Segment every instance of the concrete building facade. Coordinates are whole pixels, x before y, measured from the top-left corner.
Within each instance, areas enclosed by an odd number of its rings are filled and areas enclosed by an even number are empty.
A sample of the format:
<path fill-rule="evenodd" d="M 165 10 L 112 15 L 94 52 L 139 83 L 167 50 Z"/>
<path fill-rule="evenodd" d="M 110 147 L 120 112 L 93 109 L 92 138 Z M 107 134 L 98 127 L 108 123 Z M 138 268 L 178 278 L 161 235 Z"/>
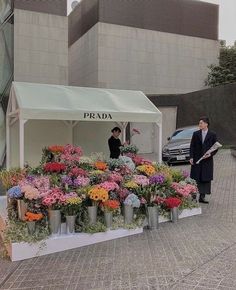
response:
<path fill-rule="evenodd" d="M 69 81 L 70 85 L 76 85 L 123 89 L 130 89 L 141 90 L 147 94 L 152 94 L 157 91 L 159 94 L 178 93 L 184 93 L 201 89 L 204 87 L 204 81 L 207 75 L 209 65 L 218 61 L 219 47 L 218 41 L 214 40 L 162 32 L 99 22 L 78 40 L 69 47 Z"/>
<path fill-rule="evenodd" d="M 15 1 L 14 18 L 14 81 L 21 81 L 41 83 L 58 84 L 64 85 L 68 84 L 68 19 L 66 15 L 56 15 L 56 11 L 40 12 L 39 5 L 31 8 L 37 11 L 25 10 L 30 8 L 26 2 L 24 7 L 21 1 Z"/>
<path fill-rule="evenodd" d="M 130 89 L 141 90 L 147 94 L 166 94 L 185 93 L 202 89 L 208 72 L 208 65 L 218 62 L 219 48 L 217 29 L 218 19 L 218 6 L 198 1 L 152 0 L 127 1 L 101 0 L 83 0 L 75 9 L 69 17 L 69 84 L 76 85 L 102 87 L 121 89 Z"/>

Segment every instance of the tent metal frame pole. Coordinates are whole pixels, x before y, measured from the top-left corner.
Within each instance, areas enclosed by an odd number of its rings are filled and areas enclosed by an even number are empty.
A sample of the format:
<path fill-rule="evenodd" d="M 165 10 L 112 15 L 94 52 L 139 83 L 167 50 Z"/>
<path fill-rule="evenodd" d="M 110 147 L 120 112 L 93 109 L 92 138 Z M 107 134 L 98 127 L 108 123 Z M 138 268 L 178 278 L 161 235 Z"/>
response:
<path fill-rule="evenodd" d="M 10 150 L 11 152 L 10 147 L 10 122 L 9 118 L 10 118 L 7 114 L 6 119 L 6 166 L 8 171 L 10 168 Z"/>
<path fill-rule="evenodd" d="M 24 133 L 24 126 L 27 121 L 28 120 L 19 119 L 19 156 L 20 164 L 20 168 L 24 168 L 24 158 L 25 160 L 24 151 L 24 136 L 25 138 Z"/>
<path fill-rule="evenodd" d="M 63 121 L 62 122 L 69 128 L 70 132 L 70 136 L 71 144 L 74 144 L 74 130 L 75 126 L 79 123 L 79 121 L 67 120 L 69 121 L 65 120 Z"/>
<path fill-rule="evenodd" d="M 159 150 L 158 155 L 158 159 L 159 163 L 162 163 L 162 123 L 160 123 L 159 125 L 158 123 L 159 131 L 159 144 L 158 148 L 159 146 L 158 150 L 159 148 L 158 152 Z"/>

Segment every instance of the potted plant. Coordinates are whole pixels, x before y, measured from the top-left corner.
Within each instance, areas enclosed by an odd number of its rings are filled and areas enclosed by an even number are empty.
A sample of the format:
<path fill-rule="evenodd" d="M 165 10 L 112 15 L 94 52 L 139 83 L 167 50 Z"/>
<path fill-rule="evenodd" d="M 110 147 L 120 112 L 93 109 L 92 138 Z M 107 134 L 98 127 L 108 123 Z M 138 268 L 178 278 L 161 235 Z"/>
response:
<path fill-rule="evenodd" d="M 104 202 L 108 200 L 109 194 L 108 196 L 108 191 L 102 187 L 98 185 L 95 185 L 89 190 L 88 195 L 91 201 L 92 201 L 92 205 L 88 207 L 89 223 L 92 224 L 96 223 L 97 219 L 97 209 L 99 202 Z"/>
<path fill-rule="evenodd" d="M 66 225 L 67 233 L 70 234 L 74 233 L 75 231 L 75 223 L 76 217 L 80 209 L 82 203 L 82 199 L 75 193 L 71 192 L 73 193 L 66 194 L 66 200 L 64 204 L 62 205 L 62 209 L 61 209 L 64 214 L 66 218 Z"/>
<path fill-rule="evenodd" d="M 166 205 L 169 210 L 170 208 L 171 214 L 171 221 L 173 222 L 177 222 L 179 214 L 179 213 L 178 209 L 182 202 L 179 198 L 175 197 L 169 197 L 165 199 L 165 205 Z"/>
<path fill-rule="evenodd" d="M 15 200 L 16 200 L 17 204 L 17 211 L 19 220 L 24 220 L 24 217 L 27 210 L 27 204 L 24 200 L 23 197 L 23 193 L 20 186 L 18 185 L 16 186 L 14 186 L 7 191 L 7 194 L 8 198 Z"/>
<path fill-rule="evenodd" d="M 36 222 L 42 220 L 43 218 L 43 214 L 41 213 L 26 212 L 25 217 L 26 218 L 24 218 L 27 223 L 28 231 L 29 234 L 31 235 L 35 233 L 36 229 Z"/>
<path fill-rule="evenodd" d="M 120 207 L 120 202 L 117 200 L 107 200 L 101 204 L 101 207 L 104 213 L 105 224 L 107 228 L 111 228 L 112 227 L 113 213 L 117 211 Z"/>
<path fill-rule="evenodd" d="M 130 193 L 126 198 L 124 202 L 124 219 L 126 224 L 129 224 L 133 222 L 133 214 L 134 208 L 139 208 L 140 206 L 140 201 L 137 195 Z"/>
<path fill-rule="evenodd" d="M 47 196 L 42 199 L 42 205 L 43 205 L 48 208 L 49 222 L 50 230 L 53 235 L 57 235 L 60 234 L 61 230 L 61 213 L 60 211 L 62 206 L 65 202 L 66 201 L 64 192 L 59 188 L 55 187 L 56 188 L 52 188 L 48 194 Z"/>

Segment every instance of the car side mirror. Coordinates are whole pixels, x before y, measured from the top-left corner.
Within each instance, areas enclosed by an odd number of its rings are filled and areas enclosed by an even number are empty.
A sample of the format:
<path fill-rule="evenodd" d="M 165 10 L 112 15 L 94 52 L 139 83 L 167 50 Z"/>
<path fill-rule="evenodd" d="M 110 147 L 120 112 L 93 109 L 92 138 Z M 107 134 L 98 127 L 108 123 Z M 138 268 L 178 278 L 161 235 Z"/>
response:
<path fill-rule="evenodd" d="M 169 142 L 171 138 L 169 137 L 167 139 Z"/>

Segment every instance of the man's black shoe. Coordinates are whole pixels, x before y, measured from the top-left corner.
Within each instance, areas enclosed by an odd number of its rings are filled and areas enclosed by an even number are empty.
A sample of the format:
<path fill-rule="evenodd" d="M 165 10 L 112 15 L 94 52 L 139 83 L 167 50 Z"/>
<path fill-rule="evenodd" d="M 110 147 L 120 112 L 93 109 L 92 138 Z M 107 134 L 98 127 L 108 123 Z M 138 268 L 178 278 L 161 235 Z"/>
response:
<path fill-rule="evenodd" d="M 203 199 L 199 199 L 199 201 L 200 203 L 209 204 L 209 202 Z"/>

